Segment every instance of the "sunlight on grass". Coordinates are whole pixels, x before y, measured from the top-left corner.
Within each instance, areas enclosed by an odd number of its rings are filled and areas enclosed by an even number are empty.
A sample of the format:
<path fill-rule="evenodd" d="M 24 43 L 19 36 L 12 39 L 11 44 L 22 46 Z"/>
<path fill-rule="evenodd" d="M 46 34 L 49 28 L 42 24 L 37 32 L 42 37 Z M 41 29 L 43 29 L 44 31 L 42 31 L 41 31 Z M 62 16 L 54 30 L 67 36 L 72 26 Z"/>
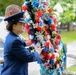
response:
<path fill-rule="evenodd" d="M 61 32 L 61 37 L 63 42 L 66 43 L 74 41 L 76 41 L 76 31 L 71 31 L 67 32 Z"/>
<path fill-rule="evenodd" d="M 75 71 L 76 73 L 76 66 L 74 66 L 69 68 L 66 70 Z"/>

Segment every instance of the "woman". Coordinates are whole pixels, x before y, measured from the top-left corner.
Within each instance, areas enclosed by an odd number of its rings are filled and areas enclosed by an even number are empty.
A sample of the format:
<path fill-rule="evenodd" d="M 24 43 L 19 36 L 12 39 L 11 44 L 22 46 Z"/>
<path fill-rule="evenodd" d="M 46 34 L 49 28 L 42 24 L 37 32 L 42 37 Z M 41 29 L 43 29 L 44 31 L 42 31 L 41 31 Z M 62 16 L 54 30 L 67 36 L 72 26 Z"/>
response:
<path fill-rule="evenodd" d="M 25 48 L 26 44 L 25 44 L 24 40 L 22 40 L 19 36 L 24 30 L 25 21 L 24 20 L 23 16 L 24 12 L 20 12 L 20 13 L 15 14 L 9 17 L 5 18 L 5 21 L 8 21 L 8 23 L 7 27 L 6 27 L 9 32 L 9 33 L 6 38 L 6 40 L 4 46 L 4 68 L 1 73 L 1 75 L 28 75 L 28 62 L 36 61 L 39 59 L 39 55 L 41 52 L 42 50 L 43 49 L 38 47 L 34 49 L 37 49 L 33 52 L 30 51 L 30 48 L 26 49 L 28 48 Z"/>

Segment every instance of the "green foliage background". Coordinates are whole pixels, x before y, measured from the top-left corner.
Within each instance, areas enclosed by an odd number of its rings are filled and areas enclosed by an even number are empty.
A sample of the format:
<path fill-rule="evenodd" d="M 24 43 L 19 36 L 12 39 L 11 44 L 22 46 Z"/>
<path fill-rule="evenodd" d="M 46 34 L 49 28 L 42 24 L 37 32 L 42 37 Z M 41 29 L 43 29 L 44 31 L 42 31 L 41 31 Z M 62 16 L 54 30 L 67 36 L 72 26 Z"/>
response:
<path fill-rule="evenodd" d="M 75 22 L 76 16 L 76 0 L 48 0 L 49 2 L 49 8 L 50 6 L 53 10 L 53 7 L 58 3 L 60 3 L 64 11 L 62 11 L 64 12 L 60 14 L 60 20 L 59 20 L 63 25 L 69 23 L 73 22 L 74 20 Z M 5 8 L 10 4 L 16 4 L 20 6 L 21 7 L 24 2 L 25 1 L 27 0 L 0 0 L 0 16 L 3 15 L 4 17 Z M 43 0 L 38 0 L 40 2 Z M 31 1 L 33 0 L 29 0 Z"/>
<path fill-rule="evenodd" d="M 20 6 L 21 7 L 24 2 L 24 0 L 0 0 L 0 17 L 2 14 L 3 16 L 5 12 L 5 8 L 9 5 L 12 4 L 16 4 Z"/>

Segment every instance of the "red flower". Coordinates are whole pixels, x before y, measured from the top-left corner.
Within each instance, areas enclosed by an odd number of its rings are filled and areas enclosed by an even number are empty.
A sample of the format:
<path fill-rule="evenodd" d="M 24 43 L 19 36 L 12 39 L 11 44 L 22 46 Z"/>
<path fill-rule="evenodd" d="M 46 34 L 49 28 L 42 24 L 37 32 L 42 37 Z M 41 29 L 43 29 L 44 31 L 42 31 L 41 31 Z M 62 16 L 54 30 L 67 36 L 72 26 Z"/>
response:
<path fill-rule="evenodd" d="M 29 26 L 30 25 L 26 24 L 25 25 L 26 30 L 28 30 Z"/>
<path fill-rule="evenodd" d="M 51 55 L 49 54 L 48 53 L 46 57 L 48 60 L 51 59 Z"/>
<path fill-rule="evenodd" d="M 50 19 L 51 17 L 54 21 L 55 17 L 54 16 L 50 16 Z"/>
<path fill-rule="evenodd" d="M 42 12 L 39 10 L 37 10 L 37 13 L 40 18 L 42 16 Z"/>
<path fill-rule="evenodd" d="M 55 30 L 56 29 L 56 25 L 55 24 L 51 24 L 50 26 L 52 30 Z"/>
<path fill-rule="evenodd" d="M 49 42 L 45 42 L 45 46 L 48 47 L 49 47 Z"/>
<path fill-rule="evenodd" d="M 48 12 L 51 13 L 52 11 L 51 7 L 49 10 L 48 8 Z"/>
<path fill-rule="evenodd" d="M 58 34 L 58 30 L 56 30 L 57 35 Z"/>
<path fill-rule="evenodd" d="M 37 30 L 41 32 L 42 30 L 41 26 L 37 26 Z"/>
<path fill-rule="evenodd" d="M 30 30 L 27 30 L 27 33 L 30 34 Z"/>
<path fill-rule="evenodd" d="M 61 36 L 59 35 L 58 34 L 57 39 L 61 40 Z"/>
<path fill-rule="evenodd" d="M 37 24 L 38 22 L 39 24 L 40 20 L 37 16 L 36 21 Z"/>
<path fill-rule="evenodd" d="M 55 58 L 55 54 L 52 54 L 51 58 L 54 59 Z"/>
<path fill-rule="evenodd" d="M 59 39 L 56 39 L 55 42 L 56 45 L 60 44 L 59 43 Z"/>
<path fill-rule="evenodd" d="M 57 20 L 55 18 L 54 21 L 55 25 L 57 22 Z"/>
<path fill-rule="evenodd" d="M 42 52 L 42 53 L 45 57 L 47 54 L 46 52 Z"/>
<path fill-rule="evenodd" d="M 49 30 L 48 29 L 48 26 L 44 26 L 45 31 Z"/>
<path fill-rule="evenodd" d="M 26 11 L 28 8 L 27 6 L 22 6 L 22 10 Z"/>

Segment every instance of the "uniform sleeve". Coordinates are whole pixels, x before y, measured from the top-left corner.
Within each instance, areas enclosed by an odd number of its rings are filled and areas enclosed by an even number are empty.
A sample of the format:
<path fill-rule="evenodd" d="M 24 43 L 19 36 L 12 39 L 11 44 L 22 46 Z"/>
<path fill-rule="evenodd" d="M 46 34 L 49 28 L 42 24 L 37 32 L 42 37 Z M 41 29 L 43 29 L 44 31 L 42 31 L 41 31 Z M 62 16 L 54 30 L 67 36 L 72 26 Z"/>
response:
<path fill-rule="evenodd" d="M 30 52 L 30 50 L 24 47 L 24 46 L 20 40 L 15 40 L 12 45 L 12 52 L 20 61 L 24 62 L 28 62 L 37 61 L 39 59 L 39 55 L 36 51 L 32 52 Z"/>

